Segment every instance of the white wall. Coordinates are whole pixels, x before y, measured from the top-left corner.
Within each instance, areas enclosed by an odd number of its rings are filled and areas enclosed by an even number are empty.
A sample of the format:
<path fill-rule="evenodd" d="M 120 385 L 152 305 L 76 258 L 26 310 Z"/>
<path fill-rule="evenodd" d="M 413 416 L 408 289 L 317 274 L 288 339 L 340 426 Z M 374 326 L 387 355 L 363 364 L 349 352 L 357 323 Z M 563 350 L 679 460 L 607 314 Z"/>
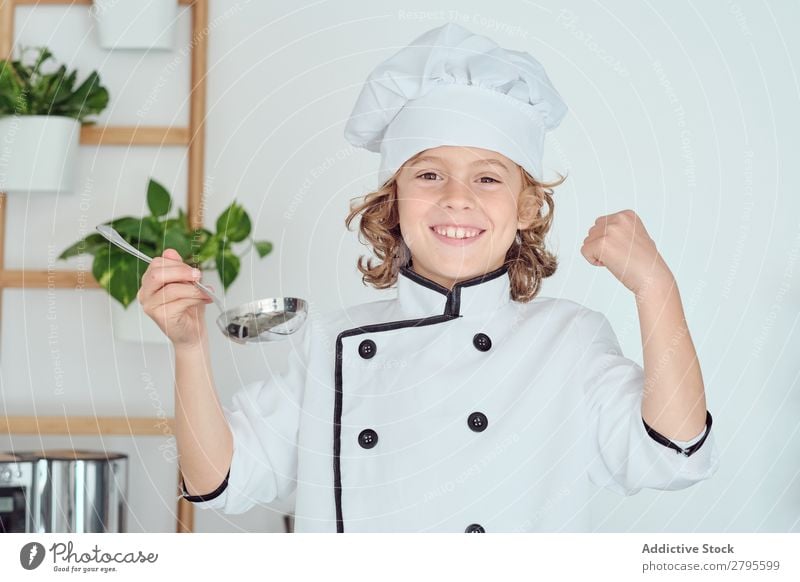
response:
<path fill-rule="evenodd" d="M 430 1 L 406 6 L 386 1 L 277 3 L 211 0 L 206 169 L 208 215 L 212 220 L 235 196 L 252 212 L 257 237 L 274 241 L 276 251 L 263 261 L 248 261 L 228 297 L 234 303 L 271 294 L 307 297 L 315 309 L 325 310 L 394 295 L 363 287 L 354 261 L 365 250 L 343 223 L 349 200 L 375 185 L 377 157 L 350 149 L 341 132 L 362 82 L 372 67 L 427 29 L 452 19 L 495 38 L 501 45 L 531 52 L 542 62 L 572 111 L 550 140 L 544 166 L 551 176 L 568 171 L 571 178 L 558 190 L 555 229 L 549 241 L 560 257 L 560 271 L 545 283 L 542 295 L 568 297 L 609 315 L 627 355 L 641 363 L 641 343 L 633 298 L 607 271 L 591 267 L 578 252 L 586 232 L 599 215 L 635 208 L 679 281 L 692 336 L 701 362 L 723 466 L 713 479 L 681 492 L 644 491 L 628 499 L 602 490 L 593 501 L 598 531 L 798 531 L 798 354 L 796 261 L 800 244 L 797 162 L 800 145 L 797 65 L 800 41 L 790 28 L 800 15 L 796 3 L 677 3 L 511 2 L 502 3 Z M 112 341 L 105 293 L 10 289 L 3 296 L 1 374 L 4 414 L 173 414 L 172 359 L 168 348 Z M 5 264 L 12 269 L 74 268 L 82 259 L 52 264 L 52 257 L 79 237 L 80 228 L 126 213 L 142 214 L 147 177 L 159 178 L 183 204 L 186 188 L 185 148 L 81 147 L 80 189 L 72 196 L 9 197 Z M 111 92 L 111 105 L 99 121 L 114 124 L 187 124 L 188 58 L 180 53 L 106 53 L 96 46 L 86 7 L 41 7 L 16 9 L 16 40 L 29 45 L 46 42 L 60 59 L 87 72 L 97 67 Z M 173 531 L 175 477 L 174 444 L 164 436 L 136 439 L 72 439 L 71 444 L 128 451 L 132 462 L 131 531 Z M 212 347 L 217 384 L 223 403 L 243 384 L 286 362 L 283 345 L 240 348 L 214 334 Z M 197 511 L 197 531 L 281 531 L 280 508 L 260 508 L 240 517 Z M 69 445 L 70 440 L 15 437 L 15 449 Z M 184 7 L 179 26 L 180 47 L 189 44 L 189 14 Z M 0 451 L 12 447 L 0 438 Z"/>

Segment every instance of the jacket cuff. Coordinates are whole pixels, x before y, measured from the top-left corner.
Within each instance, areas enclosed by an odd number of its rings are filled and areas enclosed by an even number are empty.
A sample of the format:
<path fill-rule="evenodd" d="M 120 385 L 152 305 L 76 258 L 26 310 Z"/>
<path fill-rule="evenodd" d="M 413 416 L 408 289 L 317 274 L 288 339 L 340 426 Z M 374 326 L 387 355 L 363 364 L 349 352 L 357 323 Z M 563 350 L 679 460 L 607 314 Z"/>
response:
<path fill-rule="evenodd" d="M 190 495 L 186 489 L 184 480 L 181 473 L 180 486 L 181 494 L 187 501 L 194 502 L 202 502 L 209 501 L 216 498 L 222 494 L 227 487 L 230 474 L 230 467 L 223 481 L 215 490 L 210 493 L 202 495 Z"/>
<path fill-rule="evenodd" d="M 712 424 L 712 416 L 707 409 L 705 432 L 700 440 L 690 446 L 682 447 L 658 432 L 647 424 L 642 416 L 642 421 L 646 430 L 648 435 L 657 442 L 663 445 L 673 449 L 678 453 L 688 457 L 695 453 L 703 444 L 706 440 L 710 432 Z"/>

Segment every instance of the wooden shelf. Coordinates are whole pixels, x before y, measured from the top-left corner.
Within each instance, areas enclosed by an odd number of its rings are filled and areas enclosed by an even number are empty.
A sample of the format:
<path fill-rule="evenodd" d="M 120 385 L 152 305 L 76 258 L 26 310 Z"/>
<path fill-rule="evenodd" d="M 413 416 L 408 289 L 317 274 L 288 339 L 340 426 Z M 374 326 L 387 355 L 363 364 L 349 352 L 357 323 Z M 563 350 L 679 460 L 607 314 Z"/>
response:
<path fill-rule="evenodd" d="M 78 5 L 91 5 L 93 0 L 11 0 L 12 4 L 16 4 L 17 6 L 24 5 L 67 5 L 71 4 Z M 204 0 L 179 0 L 179 4 L 184 5 L 192 5 L 200 1 L 206 1 Z"/>
<path fill-rule="evenodd" d="M 106 435 L 137 436 L 164 436 L 173 434 L 174 420 L 170 418 L 128 417 L 56 416 L 8 416 L 0 418 L 0 434 L 94 436 Z"/>
<path fill-rule="evenodd" d="M 117 126 L 100 127 L 94 126 L 82 126 L 80 136 L 80 144 L 112 145 L 165 146 L 184 146 L 189 145 L 189 132 L 188 128 Z"/>
<path fill-rule="evenodd" d="M 0 288 L 45 288 L 78 289 L 87 288 L 100 289 L 99 285 L 91 273 L 86 271 L 57 270 L 53 271 L 31 270 L 2 270 L 0 274 Z"/>

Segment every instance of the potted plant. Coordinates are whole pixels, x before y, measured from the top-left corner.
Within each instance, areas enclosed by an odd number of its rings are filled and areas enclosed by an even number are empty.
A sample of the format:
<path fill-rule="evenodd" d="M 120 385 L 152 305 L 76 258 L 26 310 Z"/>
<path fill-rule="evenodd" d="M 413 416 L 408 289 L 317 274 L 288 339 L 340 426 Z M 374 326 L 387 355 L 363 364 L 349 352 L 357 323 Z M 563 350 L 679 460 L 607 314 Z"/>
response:
<path fill-rule="evenodd" d="M 49 72 L 45 72 L 44 64 L 54 56 L 46 47 L 39 47 L 34 59 L 26 59 L 31 49 L 22 49 L 18 60 L 0 60 L 0 191 L 51 192 L 73 190 L 77 154 L 81 125 L 95 123 L 86 117 L 99 113 L 107 106 L 109 98 L 108 91 L 101 85 L 98 73 L 93 71 L 81 84 L 76 86 L 77 70 L 69 72 L 64 64 Z"/>
<path fill-rule="evenodd" d="M 105 49 L 170 49 L 174 46 L 175 28 L 178 12 L 178 0 L 93 0 L 93 5 L 90 11 L 96 22 L 99 44 Z"/>
<path fill-rule="evenodd" d="M 252 225 L 249 215 L 235 200 L 221 213 L 216 222 L 216 233 L 204 228 L 192 228 L 184 211 L 179 208 L 176 216 L 169 217 L 173 204 L 169 192 L 157 181 L 150 179 L 147 190 L 147 205 L 151 214 L 141 218 L 126 216 L 104 223 L 112 226 L 132 245 L 151 257 L 160 256 L 166 248 L 174 248 L 186 263 L 203 271 L 216 271 L 224 292 L 237 279 L 240 268 L 240 257 L 254 248 L 261 259 L 272 251 L 272 243 L 268 241 L 256 241 L 250 236 Z M 136 300 L 142 276 L 147 267 L 146 263 L 113 245 L 98 233 L 92 233 L 64 250 L 58 258 L 62 260 L 85 253 L 93 255 L 92 273 L 100 285 L 112 298 L 112 318 L 115 334 L 119 339 L 164 342 L 169 341 L 154 322 L 139 309 L 128 309 Z M 249 240 L 249 246 L 240 253 L 234 252 L 234 246 Z"/>

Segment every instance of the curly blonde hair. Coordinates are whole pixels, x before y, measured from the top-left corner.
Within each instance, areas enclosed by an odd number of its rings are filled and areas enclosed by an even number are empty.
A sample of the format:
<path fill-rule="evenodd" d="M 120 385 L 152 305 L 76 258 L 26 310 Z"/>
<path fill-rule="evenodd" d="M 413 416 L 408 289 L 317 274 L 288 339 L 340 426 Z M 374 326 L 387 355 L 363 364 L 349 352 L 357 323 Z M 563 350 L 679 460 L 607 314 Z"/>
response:
<path fill-rule="evenodd" d="M 515 240 L 507 251 L 504 263 L 508 268 L 512 300 L 523 303 L 531 301 L 538 293 L 543 279 L 554 274 L 558 264 L 557 257 L 545 248 L 544 239 L 552 225 L 554 208 L 553 188 L 566 181 L 566 176 L 559 174 L 559 179 L 552 182 L 540 182 L 518 165 L 523 177 L 523 189 L 518 198 L 518 214 L 521 221 L 527 223 L 532 221 L 530 227 L 518 230 Z M 359 239 L 362 243 L 370 245 L 380 262 L 374 265 L 372 258 L 359 257 L 357 266 L 362 275 L 362 282 L 378 289 L 388 288 L 396 283 L 400 268 L 411 263 L 411 254 L 401 235 L 397 193 L 398 171 L 377 190 L 351 200 L 349 213 L 344 223 L 348 229 L 356 216 L 361 215 Z M 548 208 L 547 215 L 541 214 L 545 204 Z"/>

